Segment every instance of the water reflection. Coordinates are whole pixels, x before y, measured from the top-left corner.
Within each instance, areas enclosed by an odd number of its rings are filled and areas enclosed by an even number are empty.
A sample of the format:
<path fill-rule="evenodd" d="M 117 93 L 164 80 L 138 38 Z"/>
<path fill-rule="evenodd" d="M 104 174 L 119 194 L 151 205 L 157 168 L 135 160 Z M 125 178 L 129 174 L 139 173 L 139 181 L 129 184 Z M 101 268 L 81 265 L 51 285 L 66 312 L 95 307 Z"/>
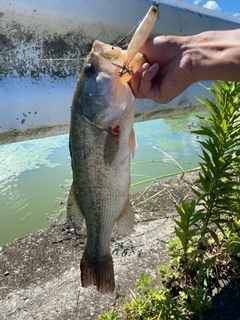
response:
<path fill-rule="evenodd" d="M 46 218 L 46 213 L 50 214 L 59 208 L 59 204 L 55 201 L 57 197 L 63 197 L 63 189 L 58 186 L 61 184 L 66 185 L 70 185 L 71 181 L 71 171 L 68 147 L 68 135 L 53 137 L 6 145 L 0 145 L 0 205 L 1 209 L 0 214 L 0 246 L 8 242 L 49 225 L 49 221 Z M 194 137 L 189 132 L 189 124 L 196 121 L 193 115 L 177 117 L 169 119 L 161 119 L 135 124 L 135 130 L 139 147 L 139 151 L 135 153 L 134 164 L 131 173 L 131 179 L 133 184 L 140 183 L 132 188 L 132 192 L 149 184 L 140 182 L 154 177 L 168 174 L 174 172 L 179 172 L 178 164 L 186 170 L 197 166 L 198 159 L 197 154 L 199 147 Z M 171 161 L 171 156 L 175 161 Z"/>

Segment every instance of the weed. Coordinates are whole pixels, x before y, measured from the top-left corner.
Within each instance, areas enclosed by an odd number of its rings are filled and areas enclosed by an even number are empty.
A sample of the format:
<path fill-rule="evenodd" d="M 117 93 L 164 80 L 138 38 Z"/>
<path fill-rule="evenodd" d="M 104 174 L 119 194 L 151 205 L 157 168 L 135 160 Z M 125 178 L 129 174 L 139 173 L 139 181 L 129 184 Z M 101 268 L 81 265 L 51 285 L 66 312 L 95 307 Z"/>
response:
<path fill-rule="evenodd" d="M 126 316 L 125 315 L 125 319 L 143 319 L 141 320 L 150 319 L 185 319 L 182 312 L 181 307 L 178 303 L 173 297 L 168 288 L 164 288 L 160 291 L 158 286 L 148 286 L 154 279 L 153 277 L 149 277 L 143 272 L 141 276 L 141 280 L 137 283 L 136 288 L 137 293 L 131 292 L 132 296 L 132 300 L 124 307 Z"/>
<path fill-rule="evenodd" d="M 104 313 L 104 314 L 99 316 L 98 319 L 101 320 L 116 320 L 118 319 L 115 311 L 115 308 L 113 308 L 108 312 Z"/>
<path fill-rule="evenodd" d="M 211 117 L 198 117 L 206 123 L 201 125 L 199 130 L 192 131 L 193 133 L 207 137 L 205 141 L 198 141 L 201 145 L 203 154 L 199 157 L 203 160 L 200 163 L 201 170 L 199 174 L 199 179 L 195 182 L 196 186 L 192 188 L 193 192 L 198 196 L 198 204 L 202 206 L 201 212 L 203 213 L 204 217 L 201 229 L 200 247 L 206 247 L 208 237 L 212 239 L 219 245 L 219 241 L 218 230 L 225 236 L 223 225 L 233 223 L 239 215 L 239 203 L 240 183 L 236 178 L 240 173 L 240 142 L 239 138 L 240 130 L 240 126 L 239 122 L 240 112 L 238 96 L 240 91 L 240 83 L 235 83 L 218 81 L 210 90 L 215 96 L 216 102 L 206 98 L 206 102 L 199 100 L 208 107 Z"/>

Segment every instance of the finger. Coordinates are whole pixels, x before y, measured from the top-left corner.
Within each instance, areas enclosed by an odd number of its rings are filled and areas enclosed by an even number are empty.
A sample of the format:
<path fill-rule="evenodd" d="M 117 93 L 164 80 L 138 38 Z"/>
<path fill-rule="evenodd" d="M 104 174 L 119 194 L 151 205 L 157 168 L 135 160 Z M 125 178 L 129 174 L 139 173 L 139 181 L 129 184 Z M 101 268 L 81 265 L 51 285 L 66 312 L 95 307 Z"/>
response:
<path fill-rule="evenodd" d="M 142 77 L 142 73 L 147 70 L 151 66 L 147 63 L 144 63 L 141 67 L 134 75 L 131 79 L 129 85 L 130 83 L 131 88 L 133 93 L 136 98 L 145 98 L 145 97 L 141 95 L 139 91 L 139 87 L 141 82 Z"/>
<path fill-rule="evenodd" d="M 150 65 L 146 63 L 146 64 L 143 65 L 142 80 L 144 85 L 145 81 L 147 84 L 147 82 L 151 82 L 156 75 L 159 70 L 159 65 L 158 63 L 154 63 L 154 64 L 150 66 Z"/>
<path fill-rule="evenodd" d="M 156 63 L 149 67 L 146 66 L 144 69 L 146 69 L 142 72 L 139 87 L 139 93 L 146 98 L 155 100 L 155 90 L 153 84 L 153 80 L 159 70 L 159 64 Z"/>

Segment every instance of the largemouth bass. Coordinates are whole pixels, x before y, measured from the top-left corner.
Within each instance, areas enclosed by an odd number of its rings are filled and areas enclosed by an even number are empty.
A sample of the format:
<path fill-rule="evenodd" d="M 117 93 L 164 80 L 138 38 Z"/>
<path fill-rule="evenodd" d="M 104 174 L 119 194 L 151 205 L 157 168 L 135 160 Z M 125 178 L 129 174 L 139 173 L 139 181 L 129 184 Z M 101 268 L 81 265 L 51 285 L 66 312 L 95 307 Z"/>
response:
<path fill-rule="evenodd" d="M 136 51 L 128 66 L 131 72 L 126 71 L 119 75 L 119 66 L 123 66 L 126 59 L 126 51 L 101 42 L 96 40 L 93 44 L 92 49 L 86 60 L 81 72 L 74 95 L 71 110 L 70 136 L 69 143 L 73 175 L 73 181 L 68 198 L 67 217 L 68 221 L 73 223 L 76 227 L 80 227 L 84 218 L 86 220 L 87 234 L 87 244 L 80 263 L 82 287 L 87 287 L 91 285 L 96 285 L 98 290 L 103 293 L 112 292 L 115 286 L 113 264 L 110 249 L 110 243 L 111 235 L 115 222 L 119 233 L 124 236 L 131 234 L 134 223 L 134 212 L 129 200 L 130 172 L 130 158 L 134 156 L 136 142 L 133 128 L 134 116 L 134 97 L 127 82 L 131 76 L 145 61 L 144 57 Z"/>

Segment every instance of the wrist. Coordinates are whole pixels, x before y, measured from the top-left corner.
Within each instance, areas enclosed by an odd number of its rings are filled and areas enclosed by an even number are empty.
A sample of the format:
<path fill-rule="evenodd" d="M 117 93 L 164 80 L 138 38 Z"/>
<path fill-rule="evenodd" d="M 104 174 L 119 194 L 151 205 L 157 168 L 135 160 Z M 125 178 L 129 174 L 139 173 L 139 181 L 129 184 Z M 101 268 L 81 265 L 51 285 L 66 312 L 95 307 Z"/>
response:
<path fill-rule="evenodd" d="M 240 59 L 240 29 L 235 30 L 221 31 L 211 31 L 205 32 L 192 36 L 188 37 L 187 47 L 186 51 L 191 62 L 191 70 L 194 82 L 201 80 L 221 80 L 240 81 L 240 67 L 239 63 Z"/>

